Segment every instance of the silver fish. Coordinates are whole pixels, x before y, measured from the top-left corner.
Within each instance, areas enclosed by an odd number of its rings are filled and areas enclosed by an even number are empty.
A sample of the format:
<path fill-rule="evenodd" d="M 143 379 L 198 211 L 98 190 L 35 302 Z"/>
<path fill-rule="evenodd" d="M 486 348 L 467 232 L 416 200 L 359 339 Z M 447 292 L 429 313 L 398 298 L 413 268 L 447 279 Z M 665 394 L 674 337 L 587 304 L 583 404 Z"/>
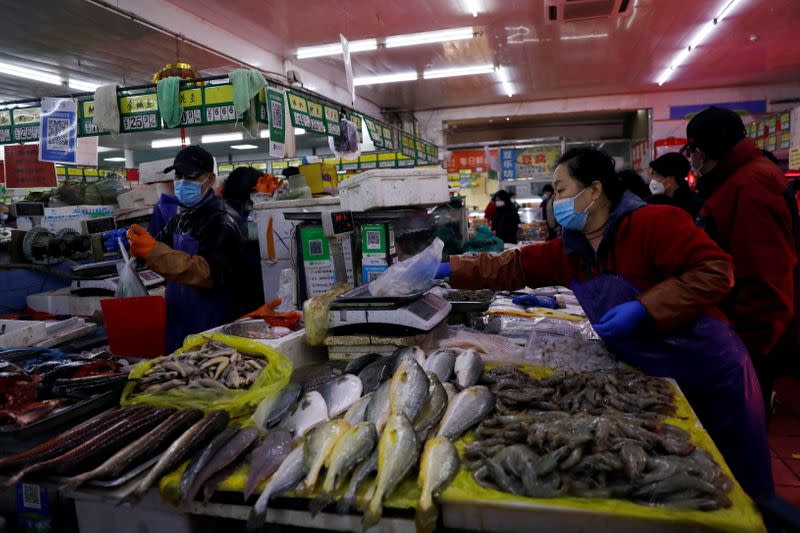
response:
<path fill-rule="evenodd" d="M 425 403 L 429 386 L 429 381 L 425 372 L 414 358 L 408 357 L 403 359 L 397 370 L 390 381 L 390 414 L 405 414 L 408 419 L 413 422 Z"/>
<path fill-rule="evenodd" d="M 483 371 L 483 360 L 474 350 L 468 349 L 456 357 L 454 368 L 456 377 L 456 381 L 459 386 L 464 388 L 472 386 L 476 384 L 480 378 Z"/>
<path fill-rule="evenodd" d="M 185 503 L 193 501 L 196 495 L 207 481 L 214 475 L 233 463 L 238 458 L 243 455 L 258 438 L 258 431 L 252 427 L 239 430 L 210 460 L 193 481 L 184 500 Z"/>
<path fill-rule="evenodd" d="M 248 520 L 248 528 L 252 530 L 259 527 L 266 522 L 268 505 L 271 498 L 296 487 L 306 474 L 303 458 L 304 452 L 304 446 L 298 446 L 285 459 L 270 480 L 256 502 Z"/>
<path fill-rule="evenodd" d="M 451 383 L 449 382 L 445 382 L 447 383 L 443 383 L 443 387 L 446 393 L 448 400 L 448 404 L 455 397 L 458 392 L 458 391 L 455 386 Z"/>
<path fill-rule="evenodd" d="M 494 396 L 486 386 L 475 386 L 465 389 L 457 394 L 449 404 L 446 412 L 439 426 L 437 436 L 445 437 L 454 440 L 493 411 L 495 404 Z"/>
<path fill-rule="evenodd" d="M 432 532 L 435 528 L 436 520 L 438 512 L 434 505 L 433 496 L 453 479 L 459 467 L 459 460 L 457 450 L 449 439 L 438 437 L 433 437 L 426 442 L 421 456 L 418 481 L 420 495 L 415 519 L 418 532 Z"/>
<path fill-rule="evenodd" d="M 315 488 L 319 474 L 322 468 L 328 460 L 335 446 L 341 437 L 347 432 L 350 427 L 348 423 L 341 420 L 332 420 L 323 425 L 316 427 L 309 435 L 304 444 L 304 460 L 307 473 L 306 477 L 300 488 L 303 492 L 310 494 Z"/>
<path fill-rule="evenodd" d="M 289 411 L 292 406 L 298 399 L 302 391 L 302 387 L 296 383 L 289 383 L 278 393 L 266 398 L 260 402 L 252 417 L 256 423 L 256 427 L 263 431 L 268 428 L 275 426 Z"/>
<path fill-rule="evenodd" d="M 357 376 L 350 374 L 345 374 L 324 384 L 319 390 L 326 402 L 328 409 L 329 418 L 334 418 L 345 411 L 355 402 L 361 397 L 363 386 L 361 381 Z"/>
<path fill-rule="evenodd" d="M 374 394 L 375 393 L 369 393 L 358 400 L 348 409 L 343 418 L 346 421 L 352 425 L 355 425 L 365 420 L 366 410 Z"/>
<path fill-rule="evenodd" d="M 274 430 L 267 433 L 262 444 L 253 450 L 250 455 L 250 462 L 247 479 L 244 491 L 244 497 L 246 501 L 249 498 L 261 482 L 273 474 L 290 452 L 292 440 L 290 433 L 284 430 Z"/>
<path fill-rule="evenodd" d="M 395 358 L 391 357 L 381 357 L 368 365 L 359 372 L 358 377 L 362 380 L 363 386 L 363 393 L 373 392 L 379 388 L 381 384 L 387 380 L 392 375 L 392 368 Z"/>
<path fill-rule="evenodd" d="M 393 354 L 394 357 L 401 358 L 406 357 L 410 357 L 417 361 L 418 364 L 423 365 L 426 359 L 426 355 L 424 351 L 418 346 L 412 346 L 410 347 L 402 347 L 396 350 Z M 395 364 L 399 364 L 399 360 L 398 362 Z"/>
<path fill-rule="evenodd" d="M 444 415 L 448 404 L 447 393 L 436 375 L 431 372 L 428 373 L 429 385 L 426 402 L 413 424 L 415 431 L 420 442 L 424 442 L 426 436 L 430 429 L 436 426 Z"/>
<path fill-rule="evenodd" d="M 302 437 L 308 430 L 321 423 L 328 420 L 328 410 L 325 401 L 319 392 L 315 391 L 311 391 L 303 396 L 278 426 L 289 431 L 290 431 L 295 439 Z"/>
<path fill-rule="evenodd" d="M 452 349 L 440 349 L 429 354 L 423 367 L 426 372 L 432 372 L 436 374 L 440 381 L 444 383 L 452 378 L 455 361 L 458 352 Z"/>
<path fill-rule="evenodd" d="M 237 434 L 240 428 L 233 426 L 225 429 L 214 437 L 189 463 L 182 476 L 179 488 L 181 500 L 185 503 L 193 500 L 196 493 L 189 497 L 192 488 L 201 473 L 218 452 L 223 449 L 228 442 Z M 201 485 L 209 478 L 205 478 Z"/>
<path fill-rule="evenodd" d="M 376 446 L 370 455 L 356 467 L 348 483 L 346 490 L 337 504 L 337 513 L 346 513 L 353 507 L 355 500 L 357 490 L 366 478 L 377 471 L 378 459 L 378 449 Z"/>
<path fill-rule="evenodd" d="M 390 415 L 390 382 L 387 381 L 381 385 L 373 395 L 371 400 L 366 410 L 365 416 L 365 420 L 372 422 L 375 426 L 378 432 L 382 432 L 384 426 Z"/>
<path fill-rule="evenodd" d="M 383 508 L 383 501 L 396 487 L 417 463 L 418 453 L 418 443 L 412 426 L 405 415 L 399 414 L 390 417 L 380 439 L 378 446 L 378 475 L 376 481 L 374 493 L 365 512 L 362 523 L 366 529 L 374 525 L 381 519 Z"/>
<path fill-rule="evenodd" d="M 377 353 L 370 353 L 365 355 L 364 355 L 350 361 L 345 368 L 343 372 L 350 374 L 358 374 L 367 366 L 382 357 L 382 355 Z"/>

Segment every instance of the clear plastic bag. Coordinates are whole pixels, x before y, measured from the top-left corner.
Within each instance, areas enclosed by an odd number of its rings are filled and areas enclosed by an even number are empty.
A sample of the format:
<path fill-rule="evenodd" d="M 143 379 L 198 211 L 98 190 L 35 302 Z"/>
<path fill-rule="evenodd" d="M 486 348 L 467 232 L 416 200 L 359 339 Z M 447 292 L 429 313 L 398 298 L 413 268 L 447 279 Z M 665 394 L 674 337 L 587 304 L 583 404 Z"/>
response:
<path fill-rule="evenodd" d="M 129 257 L 122 240 L 118 238 L 118 243 L 124 262 L 116 264 L 119 276 L 117 286 L 115 293 L 115 298 L 125 298 L 149 296 L 149 294 L 137 272 L 136 267 L 136 258 Z"/>
<path fill-rule="evenodd" d="M 360 155 L 358 131 L 354 123 L 346 118 L 343 117 L 340 122 L 340 135 L 329 137 L 329 148 L 333 151 L 335 156 L 347 159 L 354 159 Z"/>
<path fill-rule="evenodd" d="M 420 253 L 404 261 L 392 265 L 369 285 L 369 291 L 374 296 L 404 296 L 423 290 L 430 286 L 435 277 L 438 268 L 441 263 L 444 244 L 441 239 L 436 238 L 431 245 Z"/>
<path fill-rule="evenodd" d="M 559 369 L 585 372 L 609 370 L 619 366 L 617 359 L 610 353 L 602 341 L 598 340 L 588 320 L 579 322 L 548 318 L 533 319 L 533 324 L 525 351 L 525 360 L 531 364 Z"/>

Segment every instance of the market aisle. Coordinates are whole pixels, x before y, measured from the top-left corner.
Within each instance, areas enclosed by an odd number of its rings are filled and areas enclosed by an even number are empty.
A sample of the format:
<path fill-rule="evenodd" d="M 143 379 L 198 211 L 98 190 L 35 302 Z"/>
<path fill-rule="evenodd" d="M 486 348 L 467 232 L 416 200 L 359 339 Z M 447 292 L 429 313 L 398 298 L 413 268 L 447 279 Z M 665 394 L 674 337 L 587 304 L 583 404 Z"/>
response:
<path fill-rule="evenodd" d="M 786 378 L 776 383 L 778 402 L 775 414 L 769 425 L 768 435 L 772 458 L 772 470 L 777 493 L 795 506 L 800 506 L 800 381 L 794 378 Z"/>

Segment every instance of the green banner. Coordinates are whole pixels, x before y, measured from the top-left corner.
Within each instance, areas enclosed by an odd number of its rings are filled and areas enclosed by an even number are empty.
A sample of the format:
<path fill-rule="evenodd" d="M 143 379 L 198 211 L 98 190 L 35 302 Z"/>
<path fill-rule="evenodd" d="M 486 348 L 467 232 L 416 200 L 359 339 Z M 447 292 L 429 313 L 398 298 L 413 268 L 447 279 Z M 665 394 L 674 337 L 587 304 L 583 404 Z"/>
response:
<path fill-rule="evenodd" d="M 367 127 L 368 132 L 371 139 L 376 148 L 384 148 L 384 141 L 382 133 L 382 128 L 378 122 L 368 117 L 364 117 L 364 121 Z"/>
<path fill-rule="evenodd" d="M 121 132 L 126 133 L 142 131 L 152 131 L 161 129 L 161 119 L 155 91 L 148 91 L 148 92 L 136 95 L 124 96 L 119 99 L 119 108 L 121 120 Z"/>
<path fill-rule="evenodd" d="M 204 100 L 202 88 L 194 88 L 180 91 L 179 95 L 182 108 L 181 122 L 181 126 L 187 127 L 194 126 L 198 126 L 203 124 L 203 102 Z"/>
<path fill-rule="evenodd" d="M 13 142 L 38 141 L 40 133 L 41 110 L 41 106 L 35 106 L 37 107 L 18 108 L 11 110 L 12 122 L 13 126 L 11 130 L 11 139 Z"/>
<path fill-rule="evenodd" d="M 268 110 L 268 117 L 270 138 L 269 143 L 269 154 L 273 157 L 285 157 L 285 151 L 286 125 L 284 98 L 284 91 L 268 87 L 265 94 L 266 102 L 266 107 Z"/>
<path fill-rule="evenodd" d="M 400 137 L 401 143 L 400 152 L 407 157 L 413 158 L 416 154 L 415 149 L 415 141 L 413 136 L 404 132 L 400 132 Z"/>
<path fill-rule="evenodd" d="M 381 124 L 381 128 L 383 140 L 383 146 L 388 150 L 397 150 L 397 135 L 396 131 L 387 124 Z"/>
<path fill-rule="evenodd" d="M 327 105 L 324 105 L 325 123 L 328 135 L 332 136 L 336 136 L 340 135 L 341 131 L 340 124 L 340 113 L 335 107 L 331 107 Z"/>
<path fill-rule="evenodd" d="M 294 127 L 304 128 L 308 131 L 311 127 L 311 118 L 309 115 L 307 99 L 291 91 L 287 91 L 287 93 L 291 122 Z"/>
<path fill-rule="evenodd" d="M 310 120 L 310 125 L 307 131 L 322 135 L 327 135 L 327 130 L 325 122 L 324 106 L 317 101 L 306 98 L 308 113 Z"/>

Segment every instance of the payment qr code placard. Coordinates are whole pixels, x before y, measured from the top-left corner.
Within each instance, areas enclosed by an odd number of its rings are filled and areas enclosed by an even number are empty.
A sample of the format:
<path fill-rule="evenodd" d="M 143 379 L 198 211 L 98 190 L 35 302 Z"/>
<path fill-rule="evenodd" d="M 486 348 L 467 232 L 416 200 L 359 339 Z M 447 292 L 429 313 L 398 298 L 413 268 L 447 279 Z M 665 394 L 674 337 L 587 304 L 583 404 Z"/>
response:
<path fill-rule="evenodd" d="M 279 129 L 283 129 L 283 109 L 282 102 L 274 101 L 270 101 L 270 123 L 273 128 Z"/>
<path fill-rule="evenodd" d="M 59 119 L 53 118 L 47 121 L 47 144 L 49 149 L 58 151 L 65 152 L 70 150 L 70 141 L 71 121 L 67 119 Z"/>
<path fill-rule="evenodd" d="M 314 256 L 318 256 L 323 254 L 323 244 L 321 240 L 316 239 L 314 240 L 310 240 L 308 244 L 309 244 L 309 255 L 313 257 Z"/>
<path fill-rule="evenodd" d="M 22 502 L 25 508 L 29 509 L 38 510 L 42 509 L 41 496 L 41 488 L 37 485 L 22 483 Z"/>
<path fill-rule="evenodd" d="M 366 237 L 367 249 L 373 250 L 381 248 L 381 230 L 367 230 L 366 233 Z"/>

